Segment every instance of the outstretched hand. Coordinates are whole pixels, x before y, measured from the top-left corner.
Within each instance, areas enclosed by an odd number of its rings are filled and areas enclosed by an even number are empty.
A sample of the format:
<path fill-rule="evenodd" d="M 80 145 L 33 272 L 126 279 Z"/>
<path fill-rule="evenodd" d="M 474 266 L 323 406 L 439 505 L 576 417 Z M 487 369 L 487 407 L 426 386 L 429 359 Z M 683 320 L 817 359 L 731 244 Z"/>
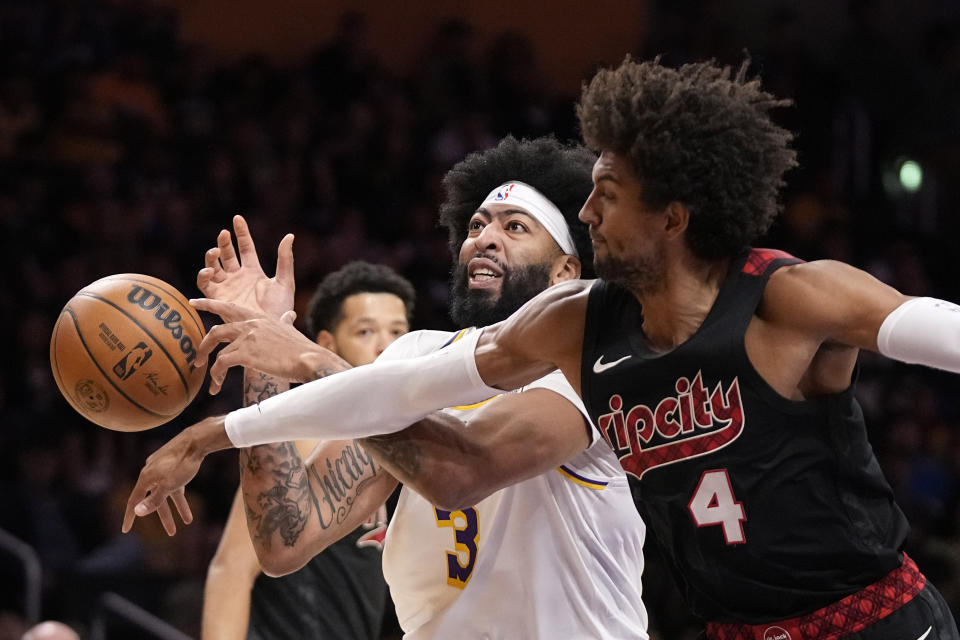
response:
<path fill-rule="evenodd" d="M 156 511 L 166 532 L 170 535 L 175 535 L 176 527 L 168 499 L 172 500 L 184 524 L 192 522 L 193 516 L 185 497 L 184 487 L 197 473 L 202 461 L 208 453 L 233 446 L 226 435 L 223 415 L 206 419 L 184 430 L 148 457 L 135 486 L 128 499 L 122 525 L 122 532 L 129 532 L 136 517 L 144 517 Z"/>
<path fill-rule="evenodd" d="M 292 325 L 297 315 L 292 311 L 288 311 L 278 320 L 262 316 L 251 310 L 232 303 L 203 298 L 190 301 L 194 308 L 237 319 L 232 322 L 212 327 L 197 348 L 196 366 L 203 366 L 214 349 L 221 343 L 231 343 L 218 353 L 216 360 L 210 368 L 209 373 L 211 380 L 209 390 L 212 395 L 218 393 L 229 369 L 235 366 L 240 366 L 293 382 L 304 382 L 312 379 L 306 357 L 322 360 L 327 353 L 331 359 L 335 356 L 306 337 Z"/>
<path fill-rule="evenodd" d="M 197 281 L 198 288 L 207 298 L 232 303 L 272 318 L 278 318 L 293 308 L 295 287 L 292 248 L 294 236 L 288 233 L 280 242 L 275 276 L 271 278 L 267 277 L 262 268 L 247 223 L 241 215 L 235 215 L 233 221 L 237 247 L 235 250 L 230 231 L 223 229 L 217 237 L 217 246 L 208 250 L 205 255 L 205 267 L 198 272 Z M 221 316 L 225 322 L 231 322 L 240 318 Z"/>

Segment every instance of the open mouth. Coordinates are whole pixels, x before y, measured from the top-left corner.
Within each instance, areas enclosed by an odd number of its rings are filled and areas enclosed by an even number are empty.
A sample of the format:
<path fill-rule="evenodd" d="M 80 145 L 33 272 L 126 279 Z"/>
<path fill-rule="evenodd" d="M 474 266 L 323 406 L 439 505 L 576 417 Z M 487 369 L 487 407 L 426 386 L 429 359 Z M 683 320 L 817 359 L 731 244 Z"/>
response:
<path fill-rule="evenodd" d="M 480 289 L 498 286 L 497 282 L 503 278 L 503 271 L 494 261 L 484 258 L 474 258 L 468 264 L 468 284 L 471 289 Z"/>

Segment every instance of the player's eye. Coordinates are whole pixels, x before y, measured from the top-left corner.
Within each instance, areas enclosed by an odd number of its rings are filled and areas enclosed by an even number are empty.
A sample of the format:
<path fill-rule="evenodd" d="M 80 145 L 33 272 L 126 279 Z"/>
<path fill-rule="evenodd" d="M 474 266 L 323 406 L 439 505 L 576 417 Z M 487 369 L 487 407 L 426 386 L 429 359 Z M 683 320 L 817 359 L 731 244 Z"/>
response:
<path fill-rule="evenodd" d="M 511 221 L 507 223 L 507 230 L 511 232 L 520 233 L 528 231 L 527 227 L 522 223 L 518 221 Z"/>

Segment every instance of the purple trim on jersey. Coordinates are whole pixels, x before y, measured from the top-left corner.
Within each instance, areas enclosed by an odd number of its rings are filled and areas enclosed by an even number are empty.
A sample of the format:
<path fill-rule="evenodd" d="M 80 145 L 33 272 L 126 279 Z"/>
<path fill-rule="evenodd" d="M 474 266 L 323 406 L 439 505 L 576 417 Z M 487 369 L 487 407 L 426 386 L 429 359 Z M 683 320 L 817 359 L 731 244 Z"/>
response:
<path fill-rule="evenodd" d="M 446 347 L 455 342 L 464 335 L 469 329 L 462 329 L 455 332 L 453 336 L 451 336 L 449 340 L 439 347 L 438 350 Z"/>
<path fill-rule="evenodd" d="M 597 480 L 588 478 L 575 472 L 565 465 L 561 465 L 558 467 L 571 476 L 582 482 L 605 487 L 610 483 L 607 481 Z"/>

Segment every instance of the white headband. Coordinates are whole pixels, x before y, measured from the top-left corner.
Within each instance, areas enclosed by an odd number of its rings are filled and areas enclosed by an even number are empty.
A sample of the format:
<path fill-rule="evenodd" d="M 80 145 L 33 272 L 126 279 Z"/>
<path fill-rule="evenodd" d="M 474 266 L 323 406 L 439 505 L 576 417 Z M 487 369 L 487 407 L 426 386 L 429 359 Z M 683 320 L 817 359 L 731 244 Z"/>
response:
<path fill-rule="evenodd" d="M 579 257 L 567 223 L 559 208 L 542 194 L 531 186 L 521 182 L 511 181 L 503 184 L 494 189 L 485 199 L 478 208 L 482 208 L 492 204 L 512 204 L 523 209 L 541 224 L 559 246 L 564 253 Z"/>

